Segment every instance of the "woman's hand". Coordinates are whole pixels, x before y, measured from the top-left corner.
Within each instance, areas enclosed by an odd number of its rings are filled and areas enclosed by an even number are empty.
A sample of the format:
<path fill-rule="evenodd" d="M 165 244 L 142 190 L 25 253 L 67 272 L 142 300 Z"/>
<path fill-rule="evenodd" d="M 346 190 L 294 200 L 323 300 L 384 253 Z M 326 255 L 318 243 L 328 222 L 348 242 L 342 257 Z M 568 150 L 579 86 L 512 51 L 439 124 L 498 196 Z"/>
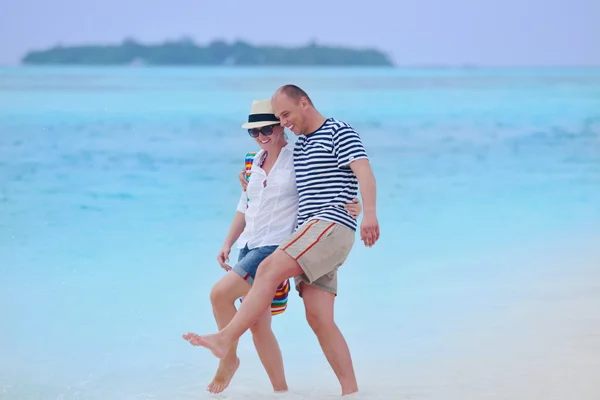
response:
<path fill-rule="evenodd" d="M 354 219 L 357 219 L 360 214 L 361 214 L 362 210 L 362 205 L 359 200 L 358 198 L 354 198 L 352 202 L 347 204 L 344 206 L 345 208 Z"/>
<path fill-rule="evenodd" d="M 230 265 L 226 263 L 229 262 L 229 256 L 231 249 L 230 247 L 224 246 L 220 251 L 217 256 L 217 260 L 218 260 L 220 266 L 226 271 L 228 271 L 232 269 Z"/>

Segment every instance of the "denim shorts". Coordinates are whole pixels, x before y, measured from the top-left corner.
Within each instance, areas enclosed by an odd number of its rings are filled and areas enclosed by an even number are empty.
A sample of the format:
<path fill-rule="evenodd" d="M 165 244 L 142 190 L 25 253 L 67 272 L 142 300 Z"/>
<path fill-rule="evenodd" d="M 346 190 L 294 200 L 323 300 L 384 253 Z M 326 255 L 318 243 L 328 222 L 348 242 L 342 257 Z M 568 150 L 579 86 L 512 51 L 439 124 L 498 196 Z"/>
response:
<path fill-rule="evenodd" d="M 247 245 L 239 252 L 238 263 L 233 268 L 232 270 L 245 280 L 252 286 L 259 264 L 266 258 L 275 251 L 279 247 L 276 245 L 271 245 L 259 247 L 251 249 L 250 250 Z"/>

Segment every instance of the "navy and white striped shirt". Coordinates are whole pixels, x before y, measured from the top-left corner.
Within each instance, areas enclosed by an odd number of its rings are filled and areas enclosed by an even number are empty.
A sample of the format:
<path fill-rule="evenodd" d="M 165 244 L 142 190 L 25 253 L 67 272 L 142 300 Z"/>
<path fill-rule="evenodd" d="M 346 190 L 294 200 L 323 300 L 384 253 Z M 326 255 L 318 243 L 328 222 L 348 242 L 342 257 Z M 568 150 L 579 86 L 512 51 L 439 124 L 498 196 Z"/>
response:
<path fill-rule="evenodd" d="M 358 133 L 347 123 L 329 117 L 320 128 L 311 134 L 299 136 L 294 148 L 294 162 L 299 199 L 298 218 L 298 227 L 309 220 L 320 219 L 342 224 L 356 231 L 356 220 L 345 210 L 344 205 L 350 202 L 357 196 L 358 188 L 358 181 L 354 173 L 349 166 L 352 161 L 368 157 Z"/>

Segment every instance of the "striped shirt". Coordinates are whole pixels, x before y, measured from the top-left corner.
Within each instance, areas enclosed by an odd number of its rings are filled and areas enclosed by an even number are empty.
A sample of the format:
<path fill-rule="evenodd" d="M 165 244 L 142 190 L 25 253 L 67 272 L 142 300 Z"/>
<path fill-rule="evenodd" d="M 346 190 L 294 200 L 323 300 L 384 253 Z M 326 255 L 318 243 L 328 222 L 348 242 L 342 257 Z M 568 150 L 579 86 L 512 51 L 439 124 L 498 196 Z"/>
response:
<path fill-rule="evenodd" d="M 320 219 L 342 224 L 356 231 L 356 221 L 343 207 L 357 196 L 358 188 L 358 180 L 349 166 L 352 161 L 368 157 L 358 133 L 348 124 L 330 117 L 323 125 L 313 133 L 299 136 L 294 148 L 294 164 L 299 198 L 298 219 L 298 227 L 309 220 Z"/>

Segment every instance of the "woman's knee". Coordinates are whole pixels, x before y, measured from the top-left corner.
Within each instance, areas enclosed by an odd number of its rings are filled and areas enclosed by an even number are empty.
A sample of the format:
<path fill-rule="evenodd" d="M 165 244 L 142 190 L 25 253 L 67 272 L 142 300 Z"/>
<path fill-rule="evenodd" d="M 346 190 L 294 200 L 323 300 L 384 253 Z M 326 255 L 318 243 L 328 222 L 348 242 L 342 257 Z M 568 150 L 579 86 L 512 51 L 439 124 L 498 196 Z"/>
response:
<path fill-rule="evenodd" d="M 253 336 L 253 339 L 256 339 L 258 337 L 263 337 L 267 335 L 273 335 L 271 321 L 270 309 L 266 312 L 270 313 L 268 315 L 265 313 L 251 326 L 250 330 Z"/>
<path fill-rule="evenodd" d="M 250 330 L 254 338 L 266 335 L 272 333 L 272 330 L 270 325 L 261 324 L 259 323 L 255 323 L 255 324 L 251 326 Z"/>
<path fill-rule="evenodd" d="M 223 281 L 218 281 L 213 287 L 210 292 L 210 300 L 212 304 L 227 302 L 235 302 L 235 298 L 231 298 L 231 289 L 226 286 Z"/>

